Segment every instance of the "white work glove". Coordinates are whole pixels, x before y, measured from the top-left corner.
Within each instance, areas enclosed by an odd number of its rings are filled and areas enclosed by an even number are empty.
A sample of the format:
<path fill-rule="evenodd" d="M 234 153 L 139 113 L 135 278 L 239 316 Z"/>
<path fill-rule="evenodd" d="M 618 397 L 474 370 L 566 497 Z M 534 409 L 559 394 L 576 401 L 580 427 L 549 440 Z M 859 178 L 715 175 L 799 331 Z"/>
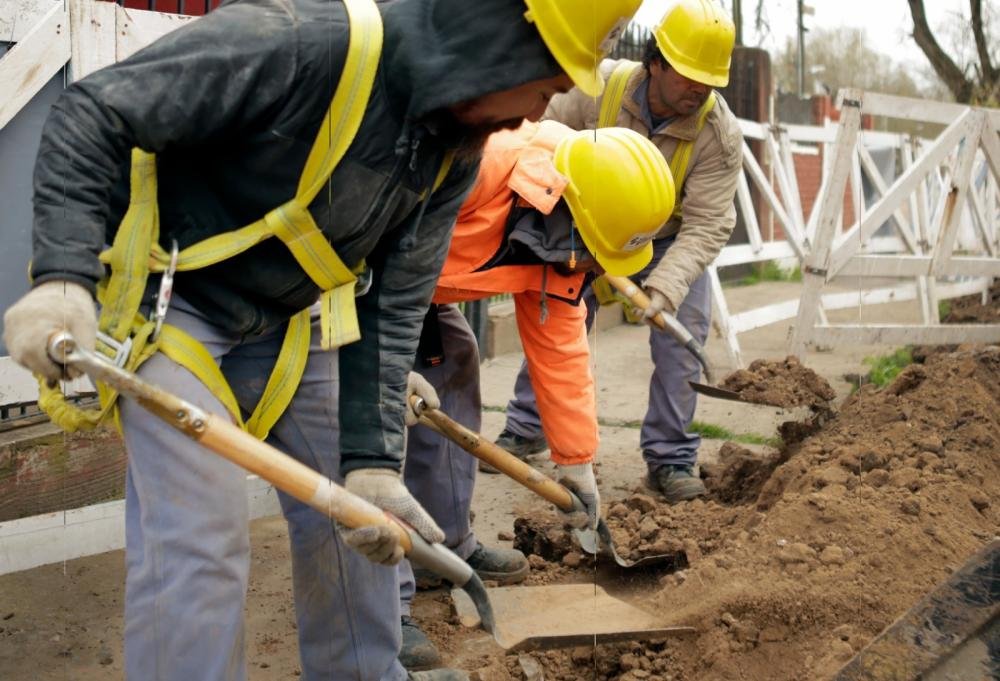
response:
<path fill-rule="evenodd" d="M 344 485 L 346 489 L 394 515 L 411 526 L 429 543 L 441 543 L 445 538 L 445 534 L 430 516 L 411 495 L 403 483 L 400 474 L 394 470 L 377 468 L 355 470 L 347 474 Z M 387 527 L 369 526 L 355 529 L 341 527 L 341 533 L 346 543 L 373 562 L 384 565 L 394 565 L 402 559 L 403 555 L 396 533 Z"/>
<path fill-rule="evenodd" d="M 440 400 L 434 388 L 423 376 L 416 372 L 411 371 L 408 375 L 406 393 L 406 410 L 404 414 L 404 419 L 406 426 L 411 427 L 419 424 L 419 416 L 414 410 L 411 401 L 411 396 L 415 395 L 423 399 L 426 408 L 435 409 L 440 409 Z"/>
<path fill-rule="evenodd" d="M 96 342 L 97 321 L 95 305 L 91 294 L 81 285 L 66 281 L 48 281 L 34 288 L 8 309 L 4 315 L 4 342 L 12 358 L 18 363 L 52 383 L 63 378 L 76 378 L 80 372 L 53 362 L 47 352 L 48 340 L 55 332 L 68 331 L 80 348 L 93 351 Z"/>
<path fill-rule="evenodd" d="M 670 315 L 675 315 L 676 311 L 671 303 L 664 294 L 655 289 L 647 289 L 647 293 L 650 299 L 650 302 L 643 314 L 643 321 L 655 329 L 659 328 L 654 321 L 662 311 Z"/>
<path fill-rule="evenodd" d="M 557 478 L 560 483 L 575 493 L 584 505 L 586 509 L 586 514 L 580 512 L 565 514 L 568 524 L 579 529 L 587 528 L 595 529 L 600 515 L 600 498 L 592 463 L 557 466 Z"/>

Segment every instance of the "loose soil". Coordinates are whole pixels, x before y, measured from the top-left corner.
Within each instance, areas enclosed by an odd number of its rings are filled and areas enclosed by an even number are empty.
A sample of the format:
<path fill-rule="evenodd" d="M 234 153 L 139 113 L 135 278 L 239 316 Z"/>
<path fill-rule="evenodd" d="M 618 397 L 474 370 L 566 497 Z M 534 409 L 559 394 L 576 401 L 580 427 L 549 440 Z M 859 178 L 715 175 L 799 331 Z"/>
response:
<path fill-rule="evenodd" d="M 719 462 L 701 466 L 709 497 L 676 506 L 663 505 L 652 492 L 624 479 L 610 468 L 627 464 L 607 459 L 600 468 L 606 512 L 618 550 L 630 559 L 656 552 L 676 555 L 675 565 L 652 570 L 616 571 L 581 554 L 554 514 L 535 503 L 499 539 L 511 539 L 531 554 L 528 585 L 594 581 L 665 617 L 663 623 L 692 625 L 697 634 L 658 642 L 620 644 L 506 655 L 480 632 L 460 626 L 444 590 L 418 593 L 414 613 L 450 664 L 469 670 L 474 681 L 650 681 L 739 680 L 812 681 L 829 677 L 872 638 L 997 534 L 1000 512 L 1000 347 L 963 347 L 924 352 L 884 390 L 865 385 L 834 413 L 817 412 L 807 424 L 785 425 L 783 450 L 763 454 L 729 442 L 719 453 Z M 120 551 L 0 577 L 0 678 L 64 681 L 121 678 L 121 610 L 124 561 Z M 253 571 L 248 606 L 247 652 L 251 681 L 275 681 L 299 676 L 286 532 L 280 517 L 255 522 Z"/>
<path fill-rule="evenodd" d="M 1000 279 L 995 279 L 987 293 L 987 302 L 983 305 L 983 297 L 977 294 L 956 298 L 949 301 L 949 312 L 942 321 L 946 323 L 988 323 L 993 324 L 1000 323 Z"/>
<path fill-rule="evenodd" d="M 1000 514 L 1000 347 L 960 347 L 954 352 L 932 353 L 906 369 L 884 390 L 865 385 L 810 435 L 771 456 L 760 456 L 731 443 L 720 452 L 720 463 L 703 470 L 711 494 L 705 499 L 669 507 L 641 489 L 606 510 L 618 550 L 633 558 L 650 553 L 677 552 L 687 568 L 650 576 L 646 607 L 668 614 L 669 621 L 696 626 L 696 637 L 662 642 L 619 644 L 481 659 L 472 679 L 492 681 L 538 678 L 525 671 L 539 668 L 547 681 L 681 681 L 699 679 L 801 681 L 829 678 L 863 646 L 998 533 Z M 531 554 L 531 584 L 593 579 L 592 560 L 580 554 L 554 516 L 540 515 L 517 520 L 515 544 Z"/>
<path fill-rule="evenodd" d="M 837 395 L 828 382 L 811 369 L 803 366 L 797 357 L 789 356 L 782 360 L 758 359 L 751 363 L 747 369 L 738 370 L 723 379 L 721 387 L 738 393 L 744 401 L 787 408 L 801 406 L 806 406 L 816 409 L 824 408 Z"/>

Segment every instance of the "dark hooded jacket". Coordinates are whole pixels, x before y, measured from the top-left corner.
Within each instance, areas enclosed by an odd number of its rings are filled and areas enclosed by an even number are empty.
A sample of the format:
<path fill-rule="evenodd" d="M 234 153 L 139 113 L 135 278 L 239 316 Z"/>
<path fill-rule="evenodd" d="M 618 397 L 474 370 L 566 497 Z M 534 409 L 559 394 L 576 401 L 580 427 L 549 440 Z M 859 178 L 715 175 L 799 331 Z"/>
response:
<path fill-rule="evenodd" d="M 104 273 L 96 255 L 112 239 L 128 203 L 128 162 L 132 146 L 157 153 L 161 243 L 166 247 L 174 238 L 181 248 L 255 221 L 293 196 L 302 168 L 340 76 L 347 45 L 347 17 L 342 3 L 331 0 L 235 0 L 161 39 L 126 60 L 94 73 L 69 87 L 54 106 L 45 126 L 34 176 L 33 284 L 68 279 L 93 289 Z M 365 259 L 373 272 L 373 288 L 356 300 L 363 339 L 340 350 L 342 473 L 362 467 L 399 467 L 403 449 L 402 415 L 406 380 L 428 302 L 444 258 L 455 215 L 475 175 L 476 162 L 457 163 L 437 193 L 424 203 L 419 196 L 431 186 L 443 155 L 462 135 L 440 110 L 449 105 L 561 73 L 533 26 L 524 20 L 523 0 L 396 0 L 379 3 L 386 34 L 379 69 L 361 128 L 330 181 L 310 207 L 313 218 L 349 267 Z M 223 263 L 177 276 L 175 290 L 223 329 L 240 334 L 258 334 L 285 323 L 289 317 L 317 300 L 318 290 L 279 241 L 271 239 Z"/>

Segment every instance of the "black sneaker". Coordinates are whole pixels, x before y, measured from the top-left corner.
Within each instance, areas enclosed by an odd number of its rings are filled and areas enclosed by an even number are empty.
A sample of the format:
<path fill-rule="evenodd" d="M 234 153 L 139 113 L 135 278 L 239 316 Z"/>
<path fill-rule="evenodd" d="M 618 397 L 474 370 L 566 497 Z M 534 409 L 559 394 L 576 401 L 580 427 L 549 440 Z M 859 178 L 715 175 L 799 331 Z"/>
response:
<path fill-rule="evenodd" d="M 467 673 L 463 671 L 454 669 L 441 668 L 427 671 L 422 671 L 412 672 L 408 674 L 409 681 L 469 681 L 469 677 Z"/>
<path fill-rule="evenodd" d="M 647 477 L 647 485 L 654 490 L 659 492 L 667 502 L 672 504 L 690 500 L 706 494 L 705 484 L 694 473 L 693 466 L 687 465 L 665 465 L 649 473 Z"/>
<path fill-rule="evenodd" d="M 398 658 L 403 667 L 409 670 L 430 670 L 441 663 L 441 656 L 435 646 L 421 629 L 414 619 L 408 616 L 401 616 L 402 644 Z"/>
<path fill-rule="evenodd" d="M 527 577 L 530 568 L 527 560 L 523 553 L 514 549 L 486 547 L 479 542 L 475 550 L 466 561 L 484 581 L 490 580 L 502 585 L 507 585 L 519 583 Z"/>
<path fill-rule="evenodd" d="M 527 456 L 543 452 L 549 448 L 546 439 L 543 434 L 536 438 L 529 438 L 513 433 L 505 428 L 495 440 L 495 444 L 523 461 Z M 483 473 L 494 474 L 499 472 L 496 468 L 480 460 L 479 469 Z"/>

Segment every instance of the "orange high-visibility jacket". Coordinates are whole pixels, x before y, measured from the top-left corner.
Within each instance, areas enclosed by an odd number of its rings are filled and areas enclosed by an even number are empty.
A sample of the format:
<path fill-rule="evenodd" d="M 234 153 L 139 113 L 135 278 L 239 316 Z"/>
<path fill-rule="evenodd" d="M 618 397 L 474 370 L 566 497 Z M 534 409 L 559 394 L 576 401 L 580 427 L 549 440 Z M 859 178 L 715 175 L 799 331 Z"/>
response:
<path fill-rule="evenodd" d="M 585 324 L 586 308 L 557 298 L 576 300 L 584 283 L 584 274 L 565 276 L 544 265 L 503 265 L 477 272 L 501 247 L 509 213 L 516 202 L 547 214 L 555 208 L 568 182 L 552 165 L 553 148 L 570 130 L 554 121 L 539 124 L 527 123 L 517 130 L 493 134 L 486 146 L 476 183 L 459 213 L 449 251 L 433 300 L 436 304 L 475 300 L 502 293 L 514 293 L 516 320 L 536 398 L 543 430 L 549 444 L 552 460 L 558 464 L 587 463 L 594 458 L 599 443 L 594 383 L 590 367 Z M 542 286 L 545 290 L 548 316 L 542 321 Z"/>

